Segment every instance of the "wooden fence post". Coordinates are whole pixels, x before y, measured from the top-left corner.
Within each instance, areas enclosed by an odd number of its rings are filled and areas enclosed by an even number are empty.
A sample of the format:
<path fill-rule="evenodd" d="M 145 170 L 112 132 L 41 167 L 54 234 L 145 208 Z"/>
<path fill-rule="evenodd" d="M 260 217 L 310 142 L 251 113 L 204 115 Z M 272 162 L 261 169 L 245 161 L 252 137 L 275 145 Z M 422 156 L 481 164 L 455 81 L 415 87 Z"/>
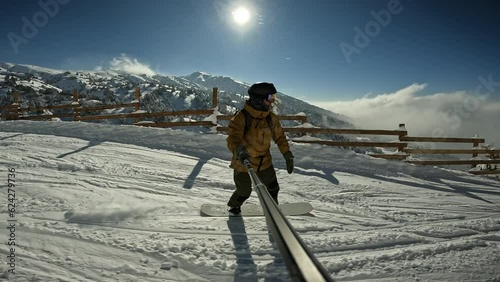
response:
<path fill-rule="evenodd" d="M 19 117 L 19 110 L 18 112 L 19 106 L 19 101 L 20 95 L 17 91 L 13 93 L 13 103 L 11 108 L 9 112 L 9 114 L 12 114 L 12 119 L 17 120 Z"/>
<path fill-rule="evenodd" d="M 140 87 L 136 87 L 135 92 L 135 101 L 133 102 L 136 102 L 135 109 L 136 112 L 140 110 L 141 106 L 141 96 Z M 141 120 L 140 116 L 135 118 L 135 123 L 139 123 Z"/>
<path fill-rule="evenodd" d="M 305 116 L 301 116 L 300 122 L 302 126 L 303 125 L 306 123 L 307 123 L 307 115 L 303 115 Z M 302 136 L 300 137 L 311 135 L 307 133 L 300 133 L 299 136 Z"/>
<path fill-rule="evenodd" d="M 213 87 L 213 107 L 214 109 L 218 107 L 218 89 L 217 87 Z"/>
<path fill-rule="evenodd" d="M 79 106 L 80 108 L 79 102 L 78 91 L 75 89 L 73 92 L 73 103 L 72 101 L 73 109 L 73 120 L 75 121 L 79 120 Z"/>
<path fill-rule="evenodd" d="M 406 136 L 408 135 L 406 129 L 405 125 L 404 123 L 400 123 L 398 126 L 398 129 L 405 128 L 405 133 L 404 135 L 400 132 L 399 136 L 398 137 L 398 138 L 400 142 L 404 141 L 402 139 L 403 136 Z M 407 144 L 405 141 L 406 145 L 403 147 L 398 147 L 398 152 L 405 152 L 403 151 L 407 148 Z"/>
<path fill-rule="evenodd" d="M 479 146 L 479 143 L 475 141 L 474 143 L 473 141 L 473 149 Z M 477 153 L 473 153 L 472 156 L 472 158 L 474 158 L 478 156 L 478 155 Z M 472 164 L 471 167 L 472 168 L 476 167 L 478 165 Z"/>

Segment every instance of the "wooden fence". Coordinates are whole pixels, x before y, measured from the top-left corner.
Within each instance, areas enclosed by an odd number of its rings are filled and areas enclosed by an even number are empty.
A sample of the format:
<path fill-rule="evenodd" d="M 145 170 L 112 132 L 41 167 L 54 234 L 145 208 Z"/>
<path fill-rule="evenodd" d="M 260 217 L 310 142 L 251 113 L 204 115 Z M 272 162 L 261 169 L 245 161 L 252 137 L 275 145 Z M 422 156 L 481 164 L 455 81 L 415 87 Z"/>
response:
<path fill-rule="evenodd" d="M 421 142 L 444 143 L 467 143 L 472 144 L 472 149 L 431 149 L 409 148 L 404 148 L 403 151 L 409 155 L 434 155 L 438 154 L 443 155 L 464 155 L 471 154 L 472 158 L 468 160 L 405 160 L 406 162 L 423 165 L 469 165 L 473 168 L 479 165 L 487 165 L 488 169 L 484 170 L 478 169 L 468 171 L 474 174 L 500 174 L 500 170 L 495 168 L 500 164 L 500 149 L 495 149 L 480 145 L 486 142 L 484 138 L 445 138 L 417 137 L 401 136 L 399 140 L 407 142 Z M 486 155 L 489 159 L 477 159 L 479 155 Z"/>
<path fill-rule="evenodd" d="M 394 136 L 398 139 L 387 142 L 371 142 L 321 140 L 316 138 L 293 138 L 289 140 L 298 143 L 311 143 L 331 146 L 348 147 L 396 148 L 395 153 L 375 154 L 368 154 L 372 157 L 404 161 L 410 163 L 422 165 L 470 165 L 474 167 L 478 165 L 486 165 L 490 168 L 483 170 L 474 169 L 469 171 L 474 174 L 500 174 L 500 169 L 495 165 L 500 164 L 500 149 L 482 148 L 478 147 L 485 142 L 484 138 L 449 138 L 415 137 L 409 136 L 404 124 L 400 124 L 396 130 L 346 129 L 299 127 L 284 127 L 284 132 L 303 134 L 301 135 L 318 134 L 361 135 Z M 59 105 L 35 108 L 19 108 L 19 93 L 14 93 L 13 104 L 0 107 L 0 111 L 7 110 L 7 114 L 0 115 L 0 119 L 15 120 L 40 120 L 56 118 L 71 118 L 75 121 L 93 121 L 98 120 L 134 118 L 134 125 L 148 127 L 204 126 L 209 127 L 216 126 L 216 132 L 226 132 L 229 128 L 219 125 L 219 121 L 229 121 L 234 115 L 217 115 L 217 125 L 210 121 L 197 121 L 153 122 L 141 121 L 141 119 L 155 117 L 212 115 L 218 104 L 218 89 L 213 87 L 213 109 L 199 110 L 191 110 L 160 112 L 149 112 L 141 111 L 141 93 L 138 86 L 135 90 L 135 99 L 129 103 L 116 105 L 106 105 L 90 107 L 84 107 L 79 103 L 78 92 L 74 90 L 72 103 L 65 105 Z M 408 144 L 417 142 L 448 143 L 472 143 L 472 149 L 424 149 L 410 148 Z M 413 155 L 436 155 L 434 154 L 447 155 L 472 154 L 472 159 L 466 160 L 414 160 Z M 133 108 L 135 112 L 129 113 L 90 115 L 80 115 L 87 111 L 99 111 L 119 108 Z M 279 115 L 279 120 L 297 121 L 301 124 L 307 123 L 307 115 Z M 70 109 L 71 113 L 60 114 L 24 115 L 30 112 L 48 110 L 58 110 L 60 109 Z M 478 155 L 487 155 L 490 159 L 477 159 Z"/>

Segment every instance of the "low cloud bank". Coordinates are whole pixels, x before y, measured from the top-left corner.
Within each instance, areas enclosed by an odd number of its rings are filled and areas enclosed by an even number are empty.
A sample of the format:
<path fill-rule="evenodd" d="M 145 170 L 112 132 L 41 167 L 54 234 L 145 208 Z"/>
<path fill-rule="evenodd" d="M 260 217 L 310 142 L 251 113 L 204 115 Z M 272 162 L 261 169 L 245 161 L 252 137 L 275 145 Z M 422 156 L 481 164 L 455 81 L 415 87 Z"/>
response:
<path fill-rule="evenodd" d="M 372 129 L 396 129 L 400 123 L 405 123 L 410 136 L 449 137 L 472 137 L 477 135 L 486 139 L 486 143 L 493 144 L 498 148 L 500 147 L 500 130 L 498 130 L 500 121 L 500 101 L 494 101 L 492 93 L 485 88 L 480 91 L 471 92 L 461 91 L 449 93 L 436 93 L 429 95 L 421 95 L 422 91 L 426 88 L 427 84 L 413 84 L 407 87 L 392 93 L 386 93 L 373 96 L 367 96 L 352 101 L 332 102 L 310 102 L 320 107 L 351 117 L 356 125 L 361 128 Z"/>

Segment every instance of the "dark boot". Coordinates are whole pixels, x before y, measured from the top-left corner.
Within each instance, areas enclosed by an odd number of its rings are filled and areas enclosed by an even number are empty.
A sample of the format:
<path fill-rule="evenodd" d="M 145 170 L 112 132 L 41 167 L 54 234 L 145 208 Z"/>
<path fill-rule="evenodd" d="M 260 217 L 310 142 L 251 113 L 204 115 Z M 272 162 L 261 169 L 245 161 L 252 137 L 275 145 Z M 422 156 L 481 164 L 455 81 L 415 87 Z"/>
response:
<path fill-rule="evenodd" d="M 237 207 L 231 207 L 227 210 L 234 215 L 239 215 L 241 212 L 241 207 L 239 206 L 235 206 Z"/>

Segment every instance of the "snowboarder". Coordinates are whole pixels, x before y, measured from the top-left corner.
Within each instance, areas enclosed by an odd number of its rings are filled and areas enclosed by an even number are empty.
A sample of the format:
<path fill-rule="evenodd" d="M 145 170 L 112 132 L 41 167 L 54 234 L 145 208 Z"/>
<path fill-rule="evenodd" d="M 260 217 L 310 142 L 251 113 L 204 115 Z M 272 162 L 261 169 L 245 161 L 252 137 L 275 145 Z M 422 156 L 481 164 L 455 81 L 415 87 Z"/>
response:
<path fill-rule="evenodd" d="M 287 171 L 290 175 L 295 167 L 293 162 L 294 156 L 290 150 L 288 142 L 276 114 L 270 111 L 270 107 L 274 101 L 277 92 L 275 86 L 271 83 L 261 82 L 253 84 L 249 89 L 248 92 L 250 98 L 245 102 L 243 109 L 238 112 L 231 120 L 229 124 L 227 143 L 228 148 L 233 154 L 232 161 L 230 167 L 234 169 L 234 174 L 233 176 L 236 189 L 227 203 L 230 212 L 238 215 L 241 211 L 241 205 L 250 197 L 252 190 L 250 177 L 243 163 L 246 158 L 249 161 L 260 179 L 267 188 L 269 193 L 276 203 L 278 203 L 278 193 L 280 189 L 274 169 L 270 152 L 271 139 L 275 141 L 286 162 Z"/>

